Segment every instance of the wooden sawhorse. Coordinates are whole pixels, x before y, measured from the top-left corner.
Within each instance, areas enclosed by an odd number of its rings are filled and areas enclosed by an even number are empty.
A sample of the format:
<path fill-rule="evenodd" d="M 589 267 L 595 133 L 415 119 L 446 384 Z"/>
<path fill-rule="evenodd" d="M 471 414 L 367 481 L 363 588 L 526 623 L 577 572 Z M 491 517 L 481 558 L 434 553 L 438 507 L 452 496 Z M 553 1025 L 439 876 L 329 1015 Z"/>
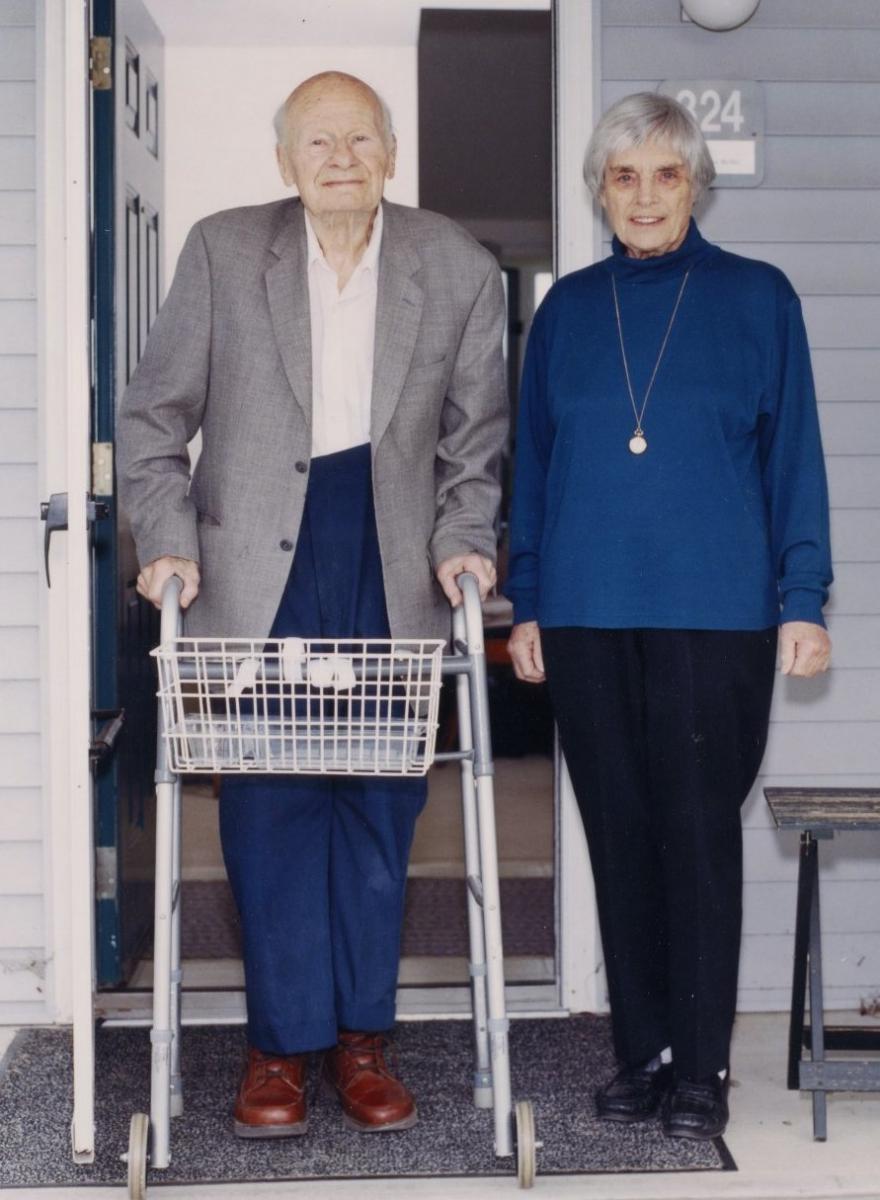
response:
<path fill-rule="evenodd" d="M 825 1026 L 822 983 L 818 842 L 832 839 L 836 832 L 880 831 L 880 789 L 814 788 L 764 788 L 764 794 L 778 829 L 797 830 L 801 832 L 787 1080 L 788 1088 L 812 1091 L 814 1139 L 824 1141 L 827 1136 L 826 1093 L 836 1091 L 880 1091 L 880 1059 L 826 1059 L 826 1050 L 880 1050 L 880 1031 L 848 1026 Z M 805 1003 L 808 978 L 809 982 L 810 1024 L 805 1026 Z M 803 1047 L 810 1049 L 810 1059 L 803 1059 Z"/>

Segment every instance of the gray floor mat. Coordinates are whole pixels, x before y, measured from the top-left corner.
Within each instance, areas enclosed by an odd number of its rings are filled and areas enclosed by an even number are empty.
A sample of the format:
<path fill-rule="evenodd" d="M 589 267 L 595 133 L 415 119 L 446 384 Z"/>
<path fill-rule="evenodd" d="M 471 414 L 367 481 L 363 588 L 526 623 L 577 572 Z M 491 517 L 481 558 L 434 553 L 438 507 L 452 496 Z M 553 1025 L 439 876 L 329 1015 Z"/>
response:
<path fill-rule="evenodd" d="M 514 1173 L 512 1159 L 496 1160 L 492 1143 L 492 1112 L 474 1110 L 470 1095 L 472 1027 L 467 1021 L 401 1023 L 395 1034 L 400 1072 L 417 1097 L 421 1122 L 409 1132 L 365 1136 L 343 1127 L 338 1106 L 314 1087 L 308 1135 L 273 1142 L 237 1141 L 231 1130 L 230 1107 L 246 1047 L 242 1028 L 186 1028 L 183 1032 L 183 1063 L 186 1112 L 172 1124 L 172 1166 L 149 1174 L 151 1184 L 347 1177 L 492 1175 Z M 23 1030 L 10 1049 L 0 1077 L 0 1187 L 122 1183 L 126 1171 L 119 1157 L 126 1148 L 131 1113 L 148 1110 L 150 1049 L 147 1029 L 101 1029 L 97 1035 L 97 1153 L 94 1165 L 80 1168 L 70 1162 L 71 1042 L 66 1029 Z M 544 1174 L 713 1170 L 735 1166 L 723 1142 L 699 1143 L 665 1139 L 657 1121 L 630 1128 L 595 1121 L 592 1100 L 593 1088 L 614 1070 L 606 1018 L 586 1016 L 555 1020 L 512 1021 L 510 1042 L 514 1097 L 534 1100 L 538 1138 L 544 1140 L 537 1167 Z"/>

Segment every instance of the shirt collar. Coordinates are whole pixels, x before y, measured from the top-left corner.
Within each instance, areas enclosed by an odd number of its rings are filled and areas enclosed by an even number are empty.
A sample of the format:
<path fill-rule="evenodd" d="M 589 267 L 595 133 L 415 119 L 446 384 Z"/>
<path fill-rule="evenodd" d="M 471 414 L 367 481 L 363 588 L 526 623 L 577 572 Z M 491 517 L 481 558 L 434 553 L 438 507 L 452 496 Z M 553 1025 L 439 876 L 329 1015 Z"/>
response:
<path fill-rule="evenodd" d="M 383 230 L 383 207 L 381 202 L 377 209 L 369 242 L 352 276 L 358 275 L 365 271 L 375 271 L 378 262 Z M 305 221 L 306 227 L 308 264 L 309 268 L 315 263 L 323 264 L 328 270 L 332 270 L 327 262 L 312 224 L 309 213 L 305 210 Z"/>

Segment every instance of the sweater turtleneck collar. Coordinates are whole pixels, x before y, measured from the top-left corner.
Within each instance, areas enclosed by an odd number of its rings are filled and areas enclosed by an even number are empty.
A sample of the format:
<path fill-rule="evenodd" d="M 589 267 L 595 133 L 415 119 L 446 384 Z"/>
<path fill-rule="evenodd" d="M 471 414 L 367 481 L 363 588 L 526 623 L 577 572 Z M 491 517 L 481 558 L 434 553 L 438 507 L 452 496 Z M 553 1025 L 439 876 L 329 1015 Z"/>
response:
<path fill-rule="evenodd" d="M 607 267 L 619 281 L 656 280 L 680 274 L 709 255 L 717 252 L 718 248 L 703 238 L 699 231 L 695 221 L 692 216 L 684 241 L 677 249 L 666 254 L 640 259 L 628 255 L 625 247 L 615 234 L 612 243 L 612 256 L 606 260 Z"/>

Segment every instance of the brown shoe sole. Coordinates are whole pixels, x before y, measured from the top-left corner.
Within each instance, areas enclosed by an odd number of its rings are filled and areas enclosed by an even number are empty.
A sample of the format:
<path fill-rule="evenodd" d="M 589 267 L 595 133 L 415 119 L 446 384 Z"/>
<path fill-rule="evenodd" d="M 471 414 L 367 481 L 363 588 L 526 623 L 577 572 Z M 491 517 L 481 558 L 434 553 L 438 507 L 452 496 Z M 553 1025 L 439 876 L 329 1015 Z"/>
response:
<path fill-rule="evenodd" d="M 302 1135 L 306 1133 L 308 1128 L 308 1119 L 299 1122 L 290 1124 L 268 1124 L 264 1125 L 243 1123 L 237 1120 L 234 1121 L 234 1132 L 237 1137 L 248 1139 L 268 1139 Z"/>
<path fill-rule="evenodd" d="M 418 1113 L 415 1107 L 409 1115 L 397 1121 L 377 1124 L 360 1121 L 348 1113 L 342 1106 L 342 1115 L 343 1123 L 349 1128 L 361 1133 L 378 1133 L 400 1131 L 410 1129 L 418 1123 Z M 338 1090 L 325 1076 L 321 1081 L 322 1091 L 327 1095 L 334 1098 L 342 1105 Z"/>

